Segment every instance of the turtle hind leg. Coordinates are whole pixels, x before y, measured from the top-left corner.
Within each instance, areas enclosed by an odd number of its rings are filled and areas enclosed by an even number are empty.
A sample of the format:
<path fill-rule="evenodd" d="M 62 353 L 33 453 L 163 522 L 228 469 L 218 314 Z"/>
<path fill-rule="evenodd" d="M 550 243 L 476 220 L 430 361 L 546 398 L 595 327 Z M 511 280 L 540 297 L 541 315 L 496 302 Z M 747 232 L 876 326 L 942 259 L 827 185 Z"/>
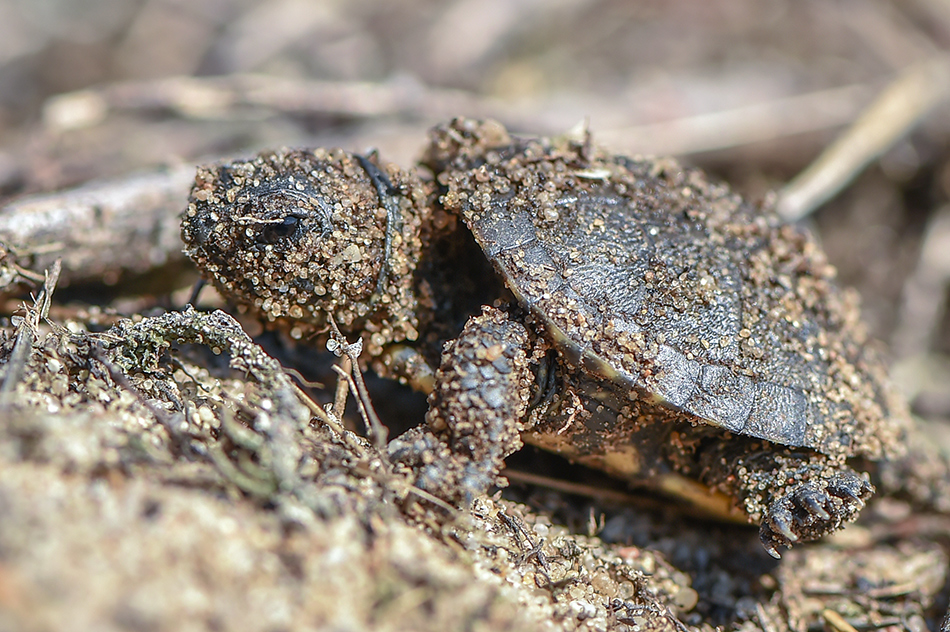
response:
<path fill-rule="evenodd" d="M 459 337 L 446 344 L 429 401 L 430 406 L 425 425 L 410 431 L 390 443 L 389 451 L 392 461 L 411 467 L 415 486 L 457 506 L 467 507 L 476 496 L 483 494 L 495 483 L 504 459 L 522 446 L 520 432 L 534 384 L 528 353 L 532 338 L 524 325 L 510 318 L 504 310 L 486 307 L 481 314 L 470 318 Z"/>
<path fill-rule="evenodd" d="M 786 447 L 751 438 L 732 436 L 729 441 L 708 441 L 698 450 L 699 480 L 732 498 L 738 507 L 743 509 L 751 521 L 760 523 L 760 540 L 772 557 L 780 558 L 780 548 L 816 539 L 833 532 L 854 519 L 874 492 L 867 475 L 851 469 L 843 460 L 807 450 Z"/>
<path fill-rule="evenodd" d="M 802 483 L 774 499 L 763 516 L 760 528 L 760 540 L 770 555 L 780 559 L 779 546 L 789 547 L 795 542 L 813 540 L 832 532 L 854 519 L 875 490 L 865 474 L 860 474 L 844 467 L 827 479 L 819 478 Z"/>

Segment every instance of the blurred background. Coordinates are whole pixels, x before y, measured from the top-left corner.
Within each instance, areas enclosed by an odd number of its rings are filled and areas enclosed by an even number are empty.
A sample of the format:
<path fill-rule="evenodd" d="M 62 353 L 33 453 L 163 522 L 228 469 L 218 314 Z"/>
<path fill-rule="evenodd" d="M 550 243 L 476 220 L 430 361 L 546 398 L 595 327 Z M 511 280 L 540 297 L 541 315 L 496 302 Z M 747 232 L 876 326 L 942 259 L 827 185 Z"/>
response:
<path fill-rule="evenodd" d="M 521 132 L 557 133 L 586 120 L 600 141 L 626 152 L 674 154 L 730 170 L 730 177 L 759 192 L 785 180 L 818 152 L 895 74 L 941 49 L 950 34 L 950 7 L 942 0 L 674 0 L 631 2 L 616 0 L 405 0 L 381 3 L 367 0 L 1 0 L 0 9 L 0 190 L 9 193 L 58 187 L 107 173 L 278 143 L 301 144 L 334 141 L 377 145 L 392 152 L 392 159 L 409 162 L 423 142 L 422 129 L 453 114 L 492 115 Z M 931 123 L 926 146 L 902 146 L 885 160 L 890 175 L 907 179 L 942 141 L 947 115 Z M 53 96 L 87 89 L 94 92 L 65 102 Z"/>

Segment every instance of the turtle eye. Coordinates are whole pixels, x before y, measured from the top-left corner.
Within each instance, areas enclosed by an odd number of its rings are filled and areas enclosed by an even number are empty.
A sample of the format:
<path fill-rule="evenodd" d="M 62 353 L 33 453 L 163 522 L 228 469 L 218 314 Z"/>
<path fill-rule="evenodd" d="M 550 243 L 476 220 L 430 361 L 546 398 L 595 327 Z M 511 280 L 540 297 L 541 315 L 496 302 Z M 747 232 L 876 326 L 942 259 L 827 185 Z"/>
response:
<path fill-rule="evenodd" d="M 262 230 L 261 235 L 262 240 L 268 243 L 272 244 L 284 238 L 292 238 L 296 233 L 300 224 L 300 218 L 292 215 L 288 215 L 281 222 L 269 224 Z"/>

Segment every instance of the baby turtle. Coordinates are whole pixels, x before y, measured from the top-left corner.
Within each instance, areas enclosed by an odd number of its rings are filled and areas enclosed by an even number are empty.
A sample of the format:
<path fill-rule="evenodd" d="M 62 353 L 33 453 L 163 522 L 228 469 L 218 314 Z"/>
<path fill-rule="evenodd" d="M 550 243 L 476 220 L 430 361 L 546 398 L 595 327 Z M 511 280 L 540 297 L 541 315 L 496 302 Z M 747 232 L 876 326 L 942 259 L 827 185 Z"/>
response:
<path fill-rule="evenodd" d="M 412 469 L 417 487 L 462 505 L 494 484 L 503 460 L 526 441 L 632 481 L 643 482 L 721 513 L 738 508 L 760 526 L 760 537 L 768 552 L 832 532 L 854 518 L 874 490 L 859 464 L 890 457 L 900 443 L 906 413 L 860 323 L 854 295 L 834 287 L 834 270 L 808 233 L 746 203 L 728 189 L 671 160 L 643 160 L 611 155 L 582 140 L 513 139 L 500 124 L 459 119 L 434 129 L 420 169 L 410 172 L 340 150 L 287 150 L 263 154 L 251 160 L 200 168 L 181 229 L 187 252 L 223 294 L 288 328 L 293 336 L 326 335 L 328 313 L 345 333 L 362 337 L 373 369 L 431 393 L 426 423 L 389 443 L 390 457 Z"/>

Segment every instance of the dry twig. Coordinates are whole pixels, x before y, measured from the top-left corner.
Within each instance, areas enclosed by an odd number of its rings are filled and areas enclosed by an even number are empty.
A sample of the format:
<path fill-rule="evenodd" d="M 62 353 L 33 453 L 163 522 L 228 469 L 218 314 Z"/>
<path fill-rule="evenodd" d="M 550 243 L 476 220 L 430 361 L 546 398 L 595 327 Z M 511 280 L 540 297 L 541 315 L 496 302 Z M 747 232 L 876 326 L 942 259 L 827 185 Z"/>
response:
<path fill-rule="evenodd" d="M 0 385 L 0 403 L 7 399 L 22 378 L 31 352 L 36 339 L 36 332 L 40 321 L 48 317 L 51 301 L 51 297 L 59 278 L 61 270 L 61 263 L 57 260 L 46 273 L 44 284 L 32 307 L 26 308 L 25 313 L 20 319 L 16 326 L 16 338 L 13 350 L 4 369 L 3 381 Z"/>
<path fill-rule="evenodd" d="M 388 430 L 379 420 L 371 401 L 359 368 L 358 357 L 362 350 L 362 340 L 358 339 L 356 343 L 350 343 L 344 338 L 331 314 L 328 314 L 333 336 L 327 341 L 327 349 L 339 357 L 344 354 L 350 359 L 351 372 L 345 373 L 338 365 L 333 367 L 338 373 L 347 380 L 359 406 L 361 414 L 375 446 L 381 454 L 385 454 L 388 435 Z"/>
<path fill-rule="evenodd" d="M 31 281 L 37 272 L 48 268 L 57 260 L 62 260 L 61 284 L 93 279 L 116 282 L 122 273 L 141 274 L 155 267 L 184 259 L 179 236 L 178 214 L 185 204 L 194 173 L 193 166 L 181 166 L 82 186 L 57 193 L 31 196 L 10 203 L 0 209 L 0 246 L 9 251 L 2 264 L 33 272 L 34 276 L 24 272 L 2 277 L 7 282 L 0 292 L 7 291 L 24 276 Z"/>
<path fill-rule="evenodd" d="M 885 89 L 854 123 L 805 170 L 784 187 L 778 196 L 777 209 L 784 221 L 793 222 L 804 217 L 834 195 L 849 182 L 872 160 L 879 156 L 917 124 L 925 114 L 938 104 L 945 101 L 950 93 L 950 58 L 942 55 L 910 67 Z"/>

